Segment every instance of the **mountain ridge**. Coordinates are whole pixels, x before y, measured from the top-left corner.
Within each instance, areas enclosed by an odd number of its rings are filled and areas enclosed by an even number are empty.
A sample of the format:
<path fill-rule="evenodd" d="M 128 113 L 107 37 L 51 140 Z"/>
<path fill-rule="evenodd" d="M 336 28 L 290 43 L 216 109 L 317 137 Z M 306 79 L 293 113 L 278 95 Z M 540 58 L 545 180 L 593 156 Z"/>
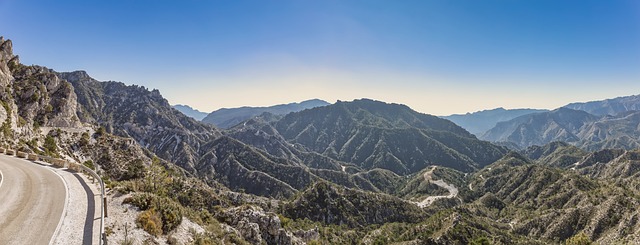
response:
<path fill-rule="evenodd" d="M 598 150 L 608 148 L 616 148 L 631 149 L 640 147 L 640 134 L 638 128 L 640 121 L 640 111 L 630 111 L 622 112 L 614 116 L 607 115 L 603 116 L 592 115 L 584 111 L 570 109 L 565 106 L 552 111 L 526 115 L 504 122 L 500 122 L 493 128 L 480 137 L 481 139 L 513 145 L 520 149 L 535 145 L 543 145 L 555 141 L 562 141 L 567 142 L 586 150 Z"/>
<path fill-rule="evenodd" d="M 202 119 L 203 122 L 215 125 L 221 128 L 229 128 L 243 121 L 266 112 L 276 115 L 281 115 L 312 108 L 329 105 L 328 102 L 318 99 L 311 99 L 300 102 L 294 102 L 287 104 L 282 104 L 264 107 L 253 107 L 247 106 L 235 108 L 222 108 L 212 112 Z"/>
<path fill-rule="evenodd" d="M 200 110 L 195 109 L 188 105 L 178 104 L 174 105 L 171 106 L 186 115 L 198 121 L 202 121 L 208 114 L 209 113 L 198 111 Z"/>
<path fill-rule="evenodd" d="M 595 101 L 581 102 L 571 103 L 564 106 L 568 108 L 585 111 L 595 115 L 602 116 L 607 115 L 614 116 L 620 113 L 628 111 L 636 111 L 640 110 L 640 94 L 638 95 L 623 96 L 609 99 Z"/>
<path fill-rule="evenodd" d="M 480 141 L 474 136 L 462 128 L 447 120 L 413 111 L 408 106 L 365 99 L 348 102 L 338 102 L 332 105 L 289 114 L 274 123 L 275 129 L 288 141 L 294 144 L 300 144 L 311 150 L 341 161 L 352 162 L 366 169 L 378 167 L 388 169 L 402 175 L 419 171 L 430 165 L 436 164 L 441 165 L 454 164 L 456 169 L 469 171 L 499 158 L 504 151 L 503 149 Z M 408 139 L 412 141 L 405 147 L 395 146 Z M 484 155 L 474 155 L 484 149 Z M 428 154 L 424 152 L 436 152 L 439 154 Z"/>
<path fill-rule="evenodd" d="M 542 109 L 532 109 L 528 108 L 514 109 L 505 109 L 499 106 L 499 108 L 484 110 L 473 112 L 469 112 L 465 114 L 454 114 L 447 116 L 443 116 L 441 117 L 451 121 L 466 129 L 471 133 L 479 137 L 484 133 L 495 126 L 498 122 L 507 121 L 520 116 L 528 114 L 549 111 Z"/>

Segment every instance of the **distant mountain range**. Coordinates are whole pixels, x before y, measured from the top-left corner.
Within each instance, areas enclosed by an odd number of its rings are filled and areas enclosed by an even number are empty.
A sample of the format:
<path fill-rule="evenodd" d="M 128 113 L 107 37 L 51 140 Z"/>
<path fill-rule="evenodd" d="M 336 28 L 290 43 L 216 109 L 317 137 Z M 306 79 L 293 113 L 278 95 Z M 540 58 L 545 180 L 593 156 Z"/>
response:
<path fill-rule="evenodd" d="M 628 96 L 620 97 L 598 101 L 594 101 L 581 103 L 572 103 L 563 107 L 566 107 L 572 109 L 585 111 L 595 115 L 609 115 L 613 116 L 623 112 L 631 111 L 640 110 L 640 95 L 634 95 Z"/>
<path fill-rule="evenodd" d="M 187 105 L 176 104 L 178 105 L 173 105 L 172 107 L 186 115 L 196 120 L 200 121 L 205 118 L 208 114 L 209 113 L 202 112 L 191 107 Z"/>
<path fill-rule="evenodd" d="M 533 145 L 543 145 L 555 141 L 576 142 L 580 140 L 576 134 L 585 123 L 597 120 L 598 117 L 583 111 L 579 111 L 566 108 L 561 108 L 549 112 L 532 114 L 521 116 L 511 120 L 499 123 L 480 137 L 481 139 L 497 142 L 510 142 L 514 143 L 520 147 L 527 147 Z"/>
<path fill-rule="evenodd" d="M 482 139 L 497 142 L 502 142 L 517 148 L 524 148 L 534 145 L 543 145 L 555 141 L 562 141 L 567 142 L 586 150 L 596 150 L 608 148 L 634 149 L 640 147 L 640 112 L 636 111 L 623 112 L 614 116 L 602 116 L 594 115 L 584 111 L 571 109 L 564 107 L 548 112 L 525 115 L 511 120 L 499 123 L 480 137 Z"/>
<path fill-rule="evenodd" d="M 507 121 L 523 115 L 547 111 L 549 110 L 537 109 L 512 109 L 496 108 L 496 109 L 477 111 L 477 112 L 462 114 L 457 114 L 441 117 L 451 121 L 464 128 L 476 136 L 480 136 L 488 130 L 496 126 L 497 122 Z"/>
<path fill-rule="evenodd" d="M 276 115 L 284 115 L 293 112 L 301 111 L 307 109 L 329 105 L 331 103 L 317 99 L 313 99 L 311 100 L 304 101 L 297 103 L 282 104 L 266 107 L 251 107 L 229 108 L 223 108 L 212 112 L 205 117 L 201 122 L 212 124 L 220 128 L 229 128 L 252 117 L 265 113 L 270 113 Z"/>

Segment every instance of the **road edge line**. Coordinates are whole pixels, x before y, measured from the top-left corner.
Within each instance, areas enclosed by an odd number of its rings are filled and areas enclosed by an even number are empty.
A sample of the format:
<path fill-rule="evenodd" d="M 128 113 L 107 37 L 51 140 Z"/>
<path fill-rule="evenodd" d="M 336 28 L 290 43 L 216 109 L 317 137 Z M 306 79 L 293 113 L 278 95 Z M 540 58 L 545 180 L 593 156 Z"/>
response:
<path fill-rule="evenodd" d="M 44 168 L 48 169 L 58 176 L 62 181 L 66 189 L 65 202 L 61 216 L 61 217 L 52 237 L 48 245 L 52 245 L 56 239 L 59 235 L 62 224 L 67 212 L 67 209 L 69 201 L 69 196 L 70 194 L 68 185 L 66 181 L 58 172 L 54 170 L 49 167 Z"/>
<path fill-rule="evenodd" d="M 0 187 L 1 187 L 4 180 L 4 177 L 2 172 L 0 169 Z"/>

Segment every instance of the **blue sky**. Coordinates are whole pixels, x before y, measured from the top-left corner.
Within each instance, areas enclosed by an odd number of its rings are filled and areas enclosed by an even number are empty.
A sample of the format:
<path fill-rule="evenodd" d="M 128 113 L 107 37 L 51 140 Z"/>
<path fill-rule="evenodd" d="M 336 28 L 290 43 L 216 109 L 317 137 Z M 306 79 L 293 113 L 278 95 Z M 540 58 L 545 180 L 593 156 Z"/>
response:
<path fill-rule="evenodd" d="M 601 99 L 640 93 L 640 1 L 565 0 L 504 0 L 340 1 L 207 1 L 201 0 L 167 1 L 152 0 L 66 1 L 0 0 L 0 35 L 13 40 L 15 52 L 24 64 L 38 64 L 60 71 L 85 70 L 97 80 L 114 80 L 158 89 L 173 104 L 189 104 L 203 111 L 246 105 L 266 105 L 318 98 L 330 101 L 355 99 L 364 97 L 405 104 L 421 112 L 440 115 L 500 107 L 556 108 L 570 102 Z"/>

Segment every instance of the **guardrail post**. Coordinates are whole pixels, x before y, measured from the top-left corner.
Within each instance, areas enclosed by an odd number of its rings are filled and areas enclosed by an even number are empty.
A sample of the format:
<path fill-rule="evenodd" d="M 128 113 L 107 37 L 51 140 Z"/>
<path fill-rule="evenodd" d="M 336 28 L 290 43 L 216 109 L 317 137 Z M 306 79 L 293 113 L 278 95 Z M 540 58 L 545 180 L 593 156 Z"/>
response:
<path fill-rule="evenodd" d="M 107 197 L 103 197 L 103 202 L 104 212 L 104 216 L 105 218 L 108 217 L 107 208 Z"/>

